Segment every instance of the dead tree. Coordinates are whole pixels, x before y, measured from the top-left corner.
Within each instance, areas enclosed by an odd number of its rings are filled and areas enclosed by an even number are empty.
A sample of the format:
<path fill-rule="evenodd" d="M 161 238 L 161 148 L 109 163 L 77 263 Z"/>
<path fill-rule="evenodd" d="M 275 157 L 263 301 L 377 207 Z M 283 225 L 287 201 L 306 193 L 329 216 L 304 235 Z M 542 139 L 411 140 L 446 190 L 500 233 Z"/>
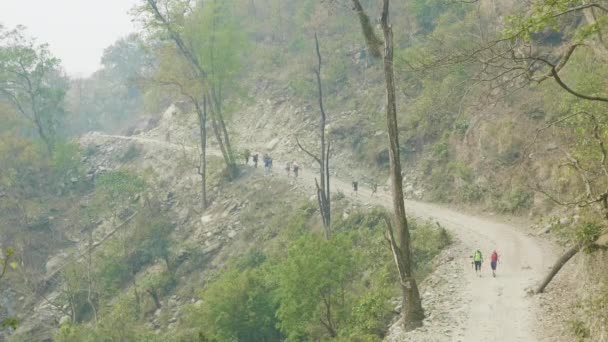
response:
<path fill-rule="evenodd" d="M 206 211 L 208 203 L 207 200 L 206 182 L 207 178 L 206 167 L 207 162 L 206 157 L 207 135 L 206 127 L 207 119 L 207 102 L 206 98 L 204 98 L 202 111 L 199 104 L 195 102 L 196 111 L 199 124 L 200 138 L 200 162 L 197 168 L 198 173 L 201 178 L 201 192 L 202 200 L 201 198 L 202 209 Z"/>
<path fill-rule="evenodd" d="M 403 295 L 403 304 L 402 309 L 403 323 L 406 330 L 411 330 L 421 325 L 424 318 L 424 312 L 422 308 L 420 296 L 416 281 L 413 275 L 409 228 L 405 211 L 403 192 L 403 182 L 401 173 L 399 137 L 399 131 L 397 117 L 393 62 L 393 35 L 392 28 L 389 22 L 389 0 L 383 0 L 383 7 L 381 17 L 381 25 L 384 36 L 384 71 L 387 94 L 387 106 L 386 111 L 389 142 L 390 176 L 391 181 L 394 216 L 398 243 L 392 238 L 391 248 L 401 264 L 399 271 L 402 278 L 401 284 Z"/>
<path fill-rule="evenodd" d="M 555 276 L 561 269 L 572 257 L 578 253 L 581 248 L 580 244 L 576 244 L 576 245 L 572 247 L 557 260 L 551 269 L 551 271 L 545 277 L 541 283 L 535 291 L 536 294 L 542 293 Z"/>
<path fill-rule="evenodd" d="M 327 116 L 324 109 L 321 75 L 322 61 L 317 34 L 314 34 L 317 60 L 318 61 L 316 69 L 314 71 L 316 78 L 318 90 L 318 102 L 320 110 L 320 156 L 316 155 L 303 147 L 296 137 L 297 146 L 310 156 L 319 164 L 320 170 L 320 185 L 315 177 L 315 183 L 317 191 L 317 198 L 327 239 L 331 238 L 331 210 L 330 187 L 329 158 L 330 160 L 330 142 L 326 140 L 326 126 Z"/>
<path fill-rule="evenodd" d="M 384 37 L 384 50 L 383 59 L 387 101 L 386 114 L 389 142 L 390 177 L 392 189 L 393 213 L 392 223 L 390 218 L 384 218 L 387 225 L 387 238 L 397 266 L 402 293 L 402 313 L 404 328 L 408 330 L 412 330 L 422 325 L 424 314 L 417 284 L 413 274 L 410 234 L 404 203 L 400 156 L 399 135 L 399 130 L 397 118 L 396 102 L 393 61 L 393 35 L 392 28 L 389 22 L 389 0 L 383 0 L 381 19 L 381 25 Z M 370 34 L 375 37 L 374 29 L 368 21 L 360 20 L 364 37 L 369 48 L 373 51 L 373 40 L 370 45 Z M 356 10 L 360 17 L 365 14 L 362 7 L 357 5 L 358 1 L 353 0 Z"/>

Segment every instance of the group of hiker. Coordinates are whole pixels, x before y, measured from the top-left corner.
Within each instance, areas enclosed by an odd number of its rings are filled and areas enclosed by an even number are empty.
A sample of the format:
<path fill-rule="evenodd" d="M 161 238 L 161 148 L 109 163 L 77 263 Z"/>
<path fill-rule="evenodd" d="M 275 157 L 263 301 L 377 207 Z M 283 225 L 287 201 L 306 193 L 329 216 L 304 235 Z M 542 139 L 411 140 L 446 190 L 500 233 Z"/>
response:
<path fill-rule="evenodd" d="M 287 162 L 285 165 L 285 170 L 287 174 L 288 178 L 290 176 L 292 169 L 293 171 L 294 177 L 297 178 L 299 173 L 300 167 L 296 162 L 297 161 L 293 161 L 291 162 Z"/>
<path fill-rule="evenodd" d="M 248 165 L 251 158 L 254 168 L 258 168 L 259 156 L 261 154 L 257 153 L 251 154 L 250 150 L 245 150 L 244 153 L 245 165 Z M 293 170 L 294 177 L 298 178 L 300 167 L 295 161 L 285 163 L 285 169 L 289 177 Z M 273 165 L 273 158 L 269 154 L 265 153 L 262 156 L 262 158 L 266 172 L 269 173 L 272 171 Z"/>
<path fill-rule="evenodd" d="M 473 254 L 471 257 L 473 259 L 472 264 L 473 262 L 476 273 L 480 278 L 481 276 L 481 267 L 484 260 L 483 257 L 482 252 L 478 248 Z M 490 264 L 492 271 L 493 278 L 494 277 L 496 277 L 496 271 L 499 258 L 498 254 L 496 250 L 494 250 L 491 255 L 490 260 Z"/>
<path fill-rule="evenodd" d="M 295 160 L 290 162 L 286 162 L 284 169 L 289 177 L 293 171 L 294 178 L 297 178 L 301 169 L 299 164 Z M 252 153 L 248 150 L 244 150 L 243 156 L 245 161 L 245 165 L 248 165 L 250 160 L 253 164 L 254 168 L 258 167 L 260 153 Z M 269 154 L 265 153 L 262 156 L 264 167 L 267 173 L 271 173 L 273 166 L 273 158 Z M 371 196 L 376 196 L 377 194 L 378 184 L 375 182 L 370 183 L 371 192 Z M 359 182 L 355 180 L 352 183 L 353 194 L 357 196 L 359 188 Z"/>
<path fill-rule="evenodd" d="M 370 185 L 371 191 L 371 196 L 376 196 L 377 194 L 378 185 L 376 182 L 372 182 Z M 352 184 L 353 193 L 356 197 L 358 193 L 359 185 L 358 181 L 353 181 Z"/>

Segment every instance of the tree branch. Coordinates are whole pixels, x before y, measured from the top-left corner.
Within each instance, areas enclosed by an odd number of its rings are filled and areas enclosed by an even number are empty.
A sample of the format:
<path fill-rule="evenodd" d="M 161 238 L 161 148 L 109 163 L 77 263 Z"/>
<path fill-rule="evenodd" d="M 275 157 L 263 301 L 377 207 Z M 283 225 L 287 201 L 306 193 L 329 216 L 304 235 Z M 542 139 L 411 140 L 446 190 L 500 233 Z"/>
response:
<path fill-rule="evenodd" d="M 298 138 L 296 136 L 296 142 L 299 148 L 315 160 L 320 165 L 322 165 L 321 160 L 321 159 L 308 150 L 303 147 L 300 143 Z"/>
<path fill-rule="evenodd" d="M 596 8 L 601 10 L 605 12 L 608 12 L 608 8 L 596 3 L 590 3 L 592 4 L 587 4 L 575 7 L 556 13 L 552 16 L 553 18 L 567 14 L 572 12 L 581 10 L 589 8 Z"/>

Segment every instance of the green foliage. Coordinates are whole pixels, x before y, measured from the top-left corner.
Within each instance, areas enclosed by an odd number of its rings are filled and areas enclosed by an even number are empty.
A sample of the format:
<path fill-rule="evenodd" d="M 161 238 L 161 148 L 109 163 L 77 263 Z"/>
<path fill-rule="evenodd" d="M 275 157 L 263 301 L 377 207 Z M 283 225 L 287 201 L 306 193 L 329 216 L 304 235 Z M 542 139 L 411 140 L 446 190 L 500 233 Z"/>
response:
<path fill-rule="evenodd" d="M 515 186 L 509 190 L 502 193 L 498 200 L 494 205 L 497 210 L 502 213 L 514 213 L 529 209 L 533 203 L 533 193 L 530 191 L 518 186 Z"/>
<path fill-rule="evenodd" d="M 113 306 L 104 316 L 97 326 L 79 325 L 69 323 L 61 326 L 54 338 L 55 341 L 62 342 L 82 341 L 87 342 L 124 341 L 147 341 L 151 342 L 164 340 L 157 336 L 151 331 L 144 328 L 138 323 L 137 318 L 136 306 L 132 297 L 124 296 L 117 299 Z"/>
<path fill-rule="evenodd" d="M 384 236 L 384 212 L 378 208 L 369 213 L 356 211 L 343 220 L 337 214 L 334 224 L 334 235 L 329 242 L 319 234 L 310 232 L 311 223 L 310 216 L 315 212 L 314 203 L 288 210 L 281 208 L 280 213 L 291 213 L 274 220 L 277 215 L 267 217 L 264 213 L 276 207 L 258 196 L 251 204 L 253 217 L 244 212 L 243 220 L 249 222 L 266 222 L 259 230 L 274 230 L 273 226 L 280 227 L 283 232 L 272 237 L 262 237 L 278 243 L 278 248 L 272 243 L 266 242 L 267 250 L 253 249 L 236 259 L 228 262 L 222 272 L 212 279 L 201 294 L 201 303 L 190 306 L 180 323 L 178 340 L 233 341 L 331 340 L 338 341 L 380 341 L 394 315 L 389 300 L 398 294 L 394 263 Z M 429 223 L 418 223 L 412 219 L 412 239 L 416 277 L 422 277 L 430 271 L 430 262 L 450 241 L 447 232 Z M 331 321 L 337 335 L 332 338 L 328 329 L 320 321 L 327 322 L 326 303 L 331 306 Z"/>
<path fill-rule="evenodd" d="M 239 269 L 235 268 L 227 272 L 224 272 L 221 277 L 210 285 L 202 294 L 203 304 L 199 307 L 194 306 L 189 315 L 189 326 L 206 327 L 200 332 L 206 339 L 222 341 L 281 341 L 281 333 L 276 329 L 277 321 L 275 315 L 276 305 L 273 299 L 271 290 L 261 270 L 254 268 Z"/>
<path fill-rule="evenodd" d="M 79 146 L 74 143 L 66 143 L 59 141 L 54 145 L 51 161 L 51 166 L 53 174 L 53 180 L 59 184 L 63 184 L 71 190 L 80 190 L 84 184 L 84 175 L 83 166 L 81 162 L 81 152 Z"/>
<path fill-rule="evenodd" d="M 0 250 L 0 285 L 2 285 L 2 278 L 4 278 L 9 270 L 14 270 L 18 268 L 17 262 L 13 261 L 16 251 L 12 248 L 7 248 L 4 250 Z M 19 324 L 19 320 L 15 317 L 4 317 L 0 322 L 0 331 L 9 328 L 16 329 Z"/>
<path fill-rule="evenodd" d="M 99 253 L 95 259 L 95 268 L 96 278 L 107 295 L 115 294 L 120 289 L 136 274 L 146 266 L 154 263 L 160 259 L 165 263 L 170 272 L 174 271 L 170 262 L 170 250 L 171 244 L 169 236 L 174 227 L 161 212 L 155 212 L 151 209 L 144 209 L 143 213 L 139 214 L 131 228 L 123 230 L 117 233 L 117 239 L 109 241 Z"/>
<path fill-rule="evenodd" d="M 391 292 L 388 287 L 386 283 L 379 286 L 375 287 L 356 300 L 352 307 L 352 312 L 348 324 L 348 328 L 340 335 L 346 337 L 351 341 L 372 342 L 381 340 L 380 336 L 384 336 L 387 326 L 389 325 L 393 315 L 390 306 Z"/>
<path fill-rule="evenodd" d="M 125 210 L 132 206 L 136 195 L 141 194 L 147 187 L 146 182 L 139 176 L 127 170 L 110 171 L 104 174 L 97 179 L 95 186 L 94 202 L 93 209 L 103 212 L 109 212 L 115 219 L 119 212 Z"/>
<path fill-rule="evenodd" d="M 580 10 L 568 11 L 581 5 L 581 2 L 570 0 L 538 0 L 533 2 L 531 7 L 525 14 L 513 15 L 507 17 L 508 26 L 502 33 L 504 37 L 513 39 L 521 37 L 529 41 L 534 40 L 534 34 L 549 30 L 555 31 L 559 32 L 567 28 L 568 19 L 572 19 L 577 12 L 581 14 Z M 601 19 L 598 22 L 586 25 L 580 25 L 573 36 L 576 43 L 583 43 L 585 40 L 598 34 L 600 30 L 600 25 L 603 24 Z"/>
<path fill-rule="evenodd" d="M 0 25 L 0 79 L 4 81 L 0 83 L 0 93 L 15 109 L 23 117 L 34 124 L 36 132 L 46 145 L 48 152 L 52 151 L 56 137 L 64 112 L 63 103 L 67 85 L 61 70 L 60 61 L 51 54 L 47 44 L 37 44 L 33 38 L 27 37 L 24 26 L 18 26 L 11 31 Z"/>
<path fill-rule="evenodd" d="M 435 256 L 439 254 L 442 250 L 452 243 L 452 239 L 444 227 L 437 226 L 432 222 L 423 222 L 413 221 L 410 223 L 411 235 L 411 240 L 414 269 L 420 279 L 424 278 L 429 273 L 432 271 L 431 262 Z"/>
<path fill-rule="evenodd" d="M 352 241 L 345 235 L 338 235 L 327 241 L 318 235 L 309 234 L 303 236 L 290 247 L 286 260 L 278 266 L 276 277 L 277 285 L 277 297 L 280 303 L 277 312 L 277 316 L 280 320 L 279 326 L 286 336 L 288 341 L 296 341 L 306 336 L 314 327 L 318 327 L 320 321 L 333 325 L 335 330 L 344 322 L 348 312 L 348 304 L 344 299 L 347 294 L 349 285 L 353 279 L 356 271 L 357 257 L 353 250 Z M 330 315 L 326 313 L 330 306 Z M 326 331 L 322 336 L 330 332 Z"/>
<path fill-rule="evenodd" d="M 184 35 L 189 43 L 202 68 L 208 72 L 208 85 L 214 89 L 217 97 L 228 91 L 236 91 L 237 85 L 237 75 L 242 74 L 243 68 L 242 60 L 247 50 L 248 44 L 242 30 L 235 19 L 231 14 L 231 9 L 229 4 L 225 2 L 210 2 L 206 3 L 199 3 L 184 25 Z M 222 105 L 221 98 L 216 98 L 218 105 Z"/>
<path fill-rule="evenodd" d="M 573 320 L 568 322 L 571 329 L 574 335 L 578 340 L 579 341 L 584 341 L 588 338 L 590 337 L 590 331 L 588 327 L 586 326 L 584 322 L 577 320 Z"/>
<path fill-rule="evenodd" d="M 14 330 L 18 327 L 20 322 L 19 319 L 18 319 L 14 317 L 10 317 L 0 321 L 0 330 L 10 328 Z"/>
<path fill-rule="evenodd" d="M 128 263 L 128 258 L 127 251 L 124 244 L 117 240 L 112 240 L 105 245 L 102 251 L 97 254 L 94 261 L 96 284 L 104 295 L 109 298 L 117 294 L 122 287 L 131 277 L 131 267 Z"/>
<path fill-rule="evenodd" d="M 583 224 L 576 230 L 575 235 L 575 239 L 580 245 L 585 247 L 585 252 L 593 252 L 596 248 L 593 244 L 600 236 L 603 232 L 604 228 L 599 224 L 592 222 L 588 222 Z"/>
<path fill-rule="evenodd" d="M 129 257 L 128 264 L 136 271 L 146 265 L 153 263 L 159 258 L 166 261 L 168 267 L 170 267 L 168 260 L 170 253 L 170 239 L 169 235 L 173 232 L 174 227 L 163 214 L 149 212 L 145 215 L 140 215 L 135 222 L 132 233 L 130 233 L 129 240 L 135 242 L 129 245 L 132 249 L 129 253 Z"/>
<path fill-rule="evenodd" d="M 449 154 L 448 144 L 445 142 L 437 142 L 433 147 L 433 155 L 440 161 L 444 161 L 448 160 Z"/>

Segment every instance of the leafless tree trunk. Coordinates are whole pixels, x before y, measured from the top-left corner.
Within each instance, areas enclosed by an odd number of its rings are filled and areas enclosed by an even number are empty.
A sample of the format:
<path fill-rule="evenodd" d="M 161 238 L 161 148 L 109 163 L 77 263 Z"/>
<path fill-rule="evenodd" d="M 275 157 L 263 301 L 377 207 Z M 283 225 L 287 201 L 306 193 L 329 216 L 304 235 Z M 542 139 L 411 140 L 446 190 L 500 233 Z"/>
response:
<path fill-rule="evenodd" d="M 577 245 L 573 246 L 556 261 L 551 270 L 545 277 L 542 282 L 538 287 L 535 292 L 536 294 L 543 293 L 545 289 L 555 276 L 568 261 L 581 250 L 581 246 L 577 244 Z"/>
<path fill-rule="evenodd" d="M 206 128 L 207 116 L 207 107 L 206 98 L 204 98 L 203 103 L 203 108 L 199 105 L 198 101 L 194 101 L 195 107 L 197 114 L 199 125 L 200 150 L 200 161 L 198 167 L 198 173 L 201 177 L 201 201 L 202 209 L 205 210 L 207 209 L 207 203 L 206 180 L 206 156 L 207 134 Z"/>
<path fill-rule="evenodd" d="M 325 141 L 327 115 L 324 109 L 321 75 L 322 61 L 317 34 L 314 34 L 317 59 L 317 67 L 314 71 L 316 78 L 318 90 L 318 100 L 320 111 L 320 157 L 310 152 L 301 145 L 298 139 L 296 139 L 298 145 L 303 151 L 316 160 L 320 168 L 320 185 L 315 178 L 315 183 L 317 191 L 317 198 L 327 239 L 331 239 L 331 209 L 330 186 L 330 176 L 329 169 L 330 149 L 331 145 L 329 141 Z"/>
<path fill-rule="evenodd" d="M 383 0 L 383 7 L 381 19 L 381 24 L 384 35 L 385 50 L 384 55 L 384 70 L 387 93 L 387 121 L 389 140 L 390 176 L 392 186 L 393 208 L 398 244 L 393 240 L 392 248 L 397 258 L 402 265 L 399 269 L 402 280 L 403 302 L 402 313 L 405 329 L 410 330 L 421 325 L 424 318 L 424 312 L 421 305 L 421 301 L 416 281 L 413 276 L 411 258 L 410 237 L 404 204 L 398 135 L 399 135 L 396 108 L 393 62 L 393 37 L 392 28 L 388 22 L 389 10 L 389 0 Z"/>
<path fill-rule="evenodd" d="M 94 247 L 93 243 L 92 230 L 90 230 L 89 233 L 88 254 L 87 259 L 87 280 L 88 284 L 87 295 L 87 301 L 90 307 L 93 312 L 95 325 L 97 325 L 99 322 L 98 314 L 96 306 L 93 301 L 92 296 L 93 290 L 92 292 L 93 281 L 91 272 L 92 270 L 92 252 Z"/>
<path fill-rule="evenodd" d="M 323 301 L 325 308 L 325 316 L 326 320 L 320 319 L 320 321 L 327 330 L 331 337 L 336 337 L 337 333 L 335 324 L 332 319 L 331 300 L 331 294 L 326 294 L 328 295 L 323 295 Z"/>

